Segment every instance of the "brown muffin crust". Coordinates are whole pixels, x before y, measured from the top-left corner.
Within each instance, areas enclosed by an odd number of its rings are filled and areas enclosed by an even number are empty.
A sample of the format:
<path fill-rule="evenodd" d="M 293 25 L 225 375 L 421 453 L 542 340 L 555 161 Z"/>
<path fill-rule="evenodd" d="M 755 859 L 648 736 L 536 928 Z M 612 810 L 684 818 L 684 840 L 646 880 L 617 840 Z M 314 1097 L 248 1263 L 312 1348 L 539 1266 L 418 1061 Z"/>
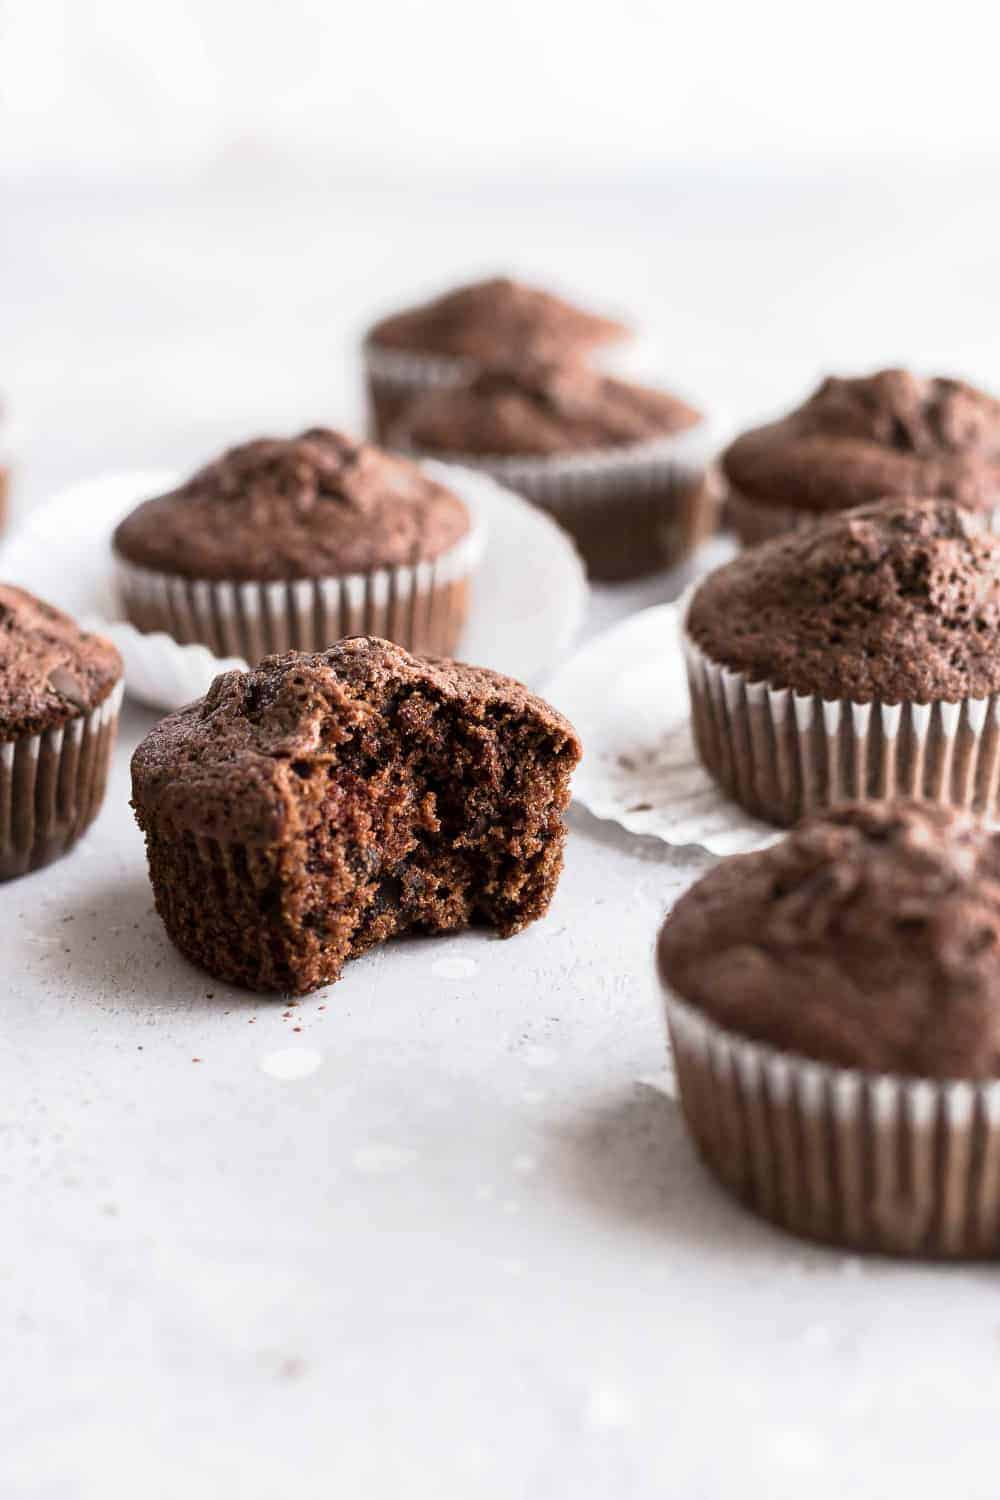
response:
<path fill-rule="evenodd" d="M 489 671 L 449 661 L 422 661 L 383 640 L 359 636 L 319 654 L 268 657 L 255 672 L 222 674 L 204 699 L 155 726 L 133 757 L 133 807 L 145 833 L 158 909 L 180 950 L 214 974 L 257 989 L 302 992 L 336 979 L 345 960 L 400 932 L 448 930 L 484 920 L 508 936 L 546 912 L 560 872 L 570 775 L 581 753 L 569 722 L 519 684 Z"/>
<path fill-rule="evenodd" d="M 1000 838 L 952 811 L 914 803 L 846 805 L 804 823 L 770 850 L 724 859 L 681 898 L 665 922 L 657 945 L 661 978 L 677 994 L 728 1030 L 791 1052 L 837 1065 L 916 1076 L 977 1079 L 1000 1075 Z"/>
<path fill-rule="evenodd" d="M 583 310 L 548 292 L 500 276 L 460 287 L 427 303 L 381 320 L 369 331 L 369 341 L 383 348 L 472 360 L 485 363 L 521 355 L 548 357 L 584 352 L 626 338 L 630 332 L 624 324 Z"/>
<path fill-rule="evenodd" d="M 144 502 L 119 525 L 112 540 L 115 551 L 132 565 L 195 580 L 272 581 L 327 577 L 435 559 L 470 531 L 469 513 L 461 499 L 425 475 L 416 465 L 329 429 L 313 428 L 292 439 L 260 439 L 235 447 L 201 470 L 177 490 Z"/>
<path fill-rule="evenodd" d="M 9 741 L 55 728 L 94 709 L 105 700 L 122 677 L 122 661 L 115 647 L 101 636 L 82 631 L 71 618 L 22 589 L 0 583 L 0 741 Z"/>
<path fill-rule="evenodd" d="M 1000 540 L 981 529 L 970 513 L 953 504 L 932 500 L 901 500 L 832 515 L 814 527 L 787 534 L 744 553 L 708 576 L 697 589 L 686 616 L 687 633 L 709 658 L 754 680 L 832 699 L 918 703 L 986 696 L 1000 689 Z"/>
<path fill-rule="evenodd" d="M 605 376 L 578 361 L 518 361 L 484 368 L 466 385 L 431 389 L 415 397 L 402 411 L 394 438 L 404 447 L 442 454 L 497 455 L 557 455 L 623 447 L 675 434 L 698 424 L 702 414 L 673 395 Z"/>
<path fill-rule="evenodd" d="M 827 378 L 803 405 L 782 419 L 742 434 L 723 455 L 722 466 L 728 482 L 742 495 L 763 506 L 788 507 L 819 513 L 850 508 L 878 498 L 919 494 L 948 498 L 972 509 L 988 509 L 1000 503 L 1000 401 L 963 381 L 939 377 L 924 379 L 903 370 L 887 369 L 864 378 Z"/>

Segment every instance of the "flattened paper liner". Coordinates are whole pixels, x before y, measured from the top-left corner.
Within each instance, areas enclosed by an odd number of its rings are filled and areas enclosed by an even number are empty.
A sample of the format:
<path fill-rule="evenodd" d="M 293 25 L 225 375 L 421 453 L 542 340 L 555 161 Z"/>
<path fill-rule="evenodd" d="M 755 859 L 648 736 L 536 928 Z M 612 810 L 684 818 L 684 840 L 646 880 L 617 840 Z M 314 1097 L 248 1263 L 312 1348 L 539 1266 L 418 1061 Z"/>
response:
<path fill-rule="evenodd" d="M 0 880 L 7 880 L 44 866 L 68 851 L 93 820 L 103 803 L 123 693 L 123 683 L 119 683 L 95 710 L 72 719 L 60 727 L 0 744 Z"/>
<path fill-rule="evenodd" d="M 938 1258 L 984 1258 L 1000 1254 L 1000 1080 L 977 1082 L 916 1079 L 826 1065 L 740 1037 L 665 990 L 665 1008 L 683 1112 L 701 1157 L 720 1182 L 750 1209 L 795 1234 L 855 1250 Z"/>
<path fill-rule="evenodd" d="M 680 605 L 672 603 L 641 611 L 585 645 L 564 668 L 545 684 L 545 692 L 578 728 L 585 754 L 573 780 L 574 799 L 598 817 L 614 820 L 633 833 L 657 838 L 672 846 L 700 846 L 714 854 L 725 855 L 765 847 L 781 836 L 777 829 L 754 818 L 725 795 L 702 764 L 693 739 L 684 659 L 680 637 Z"/>

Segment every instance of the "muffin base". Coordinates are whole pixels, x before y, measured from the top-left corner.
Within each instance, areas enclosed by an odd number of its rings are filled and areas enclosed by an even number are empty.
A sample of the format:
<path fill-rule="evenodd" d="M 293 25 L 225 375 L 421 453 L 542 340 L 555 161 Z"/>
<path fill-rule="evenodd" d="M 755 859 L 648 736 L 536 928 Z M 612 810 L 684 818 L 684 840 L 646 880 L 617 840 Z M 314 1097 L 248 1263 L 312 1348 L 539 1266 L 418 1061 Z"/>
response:
<path fill-rule="evenodd" d="M 417 654 L 450 656 L 455 653 L 467 615 L 471 576 L 480 557 L 484 538 L 478 526 L 437 560 L 333 578 L 297 580 L 293 582 L 243 583 L 191 580 L 143 569 L 116 557 L 118 591 L 125 617 L 143 633 L 163 631 L 182 645 L 201 643 L 219 657 L 237 657 L 254 665 L 265 656 L 294 650 L 321 651 L 345 636 L 368 634 L 390 639 Z"/>
<path fill-rule="evenodd" d="M 701 761 L 725 793 L 755 816 L 780 826 L 791 826 L 806 814 L 842 801 L 904 797 L 950 805 L 985 818 L 996 817 L 1000 793 L 1000 726 L 996 696 L 919 704 L 856 703 L 850 700 L 829 700 L 752 680 L 711 660 L 684 631 L 683 640 L 696 745 Z"/>
<path fill-rule="evenodd" d="M 573 539 L 592 579 L 607 582 L 624 581 L 679 565 L 718 529 L 719 495 L 716 478 L 707 465 L 704 440 L 697 428 L 675 437 L 597 453 L 530 458 L 449 454 L 446 460 L 484 472 L 545 510 Z M 416 450 L 415 456 L 445 458 Z"/>
<path fill-rule="evenodd" d="M 683 1111 L 702 1159 L 720 1182 L 752 1211 L 796 1235 L 855 1250 L 931 1258 L 985 1258 L 1000 1255 L 1000 1080 L 975 1082 L 908 1078 L 836 1067 L 780 1051 L 729 1032 L 667 990 L 665 1007 Z"/>
<path fill-rule="evenodd" d="M 119 683 L 98 707 L 69 721 L 63 726 L 0 744 L 0 882 L 18 877 L 58 859 L 74 845 L 92 821 L 103 803 L 123 693 L 123 684 Z"/>

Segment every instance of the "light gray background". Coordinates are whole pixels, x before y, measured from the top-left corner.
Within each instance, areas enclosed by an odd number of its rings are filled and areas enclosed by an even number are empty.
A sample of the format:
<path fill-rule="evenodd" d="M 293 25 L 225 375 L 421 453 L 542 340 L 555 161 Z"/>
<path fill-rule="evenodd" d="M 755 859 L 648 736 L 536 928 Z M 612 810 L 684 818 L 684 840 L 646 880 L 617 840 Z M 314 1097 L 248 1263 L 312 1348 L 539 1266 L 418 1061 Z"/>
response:
<path fill-rule="evenodd" d="M 564 878 L 549 918 L 506 945 L 481 934 L 402 944 L 352 965 L 340 984 L 291 1008 L 216 985 L 176 958 L 152 913 L 139 837 L 128 810 L 127 754 L 151 720 L 129 710 L 104 814 L 77 853 L 48 871 L 0 889 L 3 1002 L 0 1024 L 0 1490 L 21 1500 L 269 1500 L 273 1496 L 513 1500 L 928 1495 L 994 1500 L 1000 1315 L 995 1272 L 862 1262 L 798 1244 L 750 1220 L 701 1175 L 673 1103 L 649 952 L 661 914 L 707 859 L 637 842 L 574 811 Z M 509 37 L 485 83 L 481 118 L 467 75 L 456 115 L 441 100 L 450 64 L 409 9 L 382 83 L 372 62 L 389 21 L 383 5 L 355 15 L 360 51 L 299 31 L 302 47 L 271 50 L 255 6 L 245 27 L 224 27 L 225 6 L 105 6 L 100 29 L 69 18 L 80 9 L 44 1 L 6 9 L 3 186 L 1 379 L 17 432 L 19 513 L 63 483 L 110 467 L 196 464 L 227 441 L 320 420 L 358 421 L 355 335 L 381 306 L 468 273 L 509 267 L 631 313 L 652 332 L 652 366 L 738 423 L 802 395 L 819 373 L 898 361 L 1000 383 L 996 182 L 978 78 L 991 49 L 967 42 L 964 88 L 941 42 L 940 87 L 951 102 L 931 118 L 908 69 L 911 32 L 895 29 L 903 114 L 878 89 L 883 20 L 852 74 L 844 28 L 809 42 L 825 55 L 781 92 L 783 53 L 746 20 L 716 90 L 669 87 L 681 63 L 660 8 L 626 7 L 627 37 L 649 43 L 635 99 L 614 67 L 592 118 L 606 16 L 585 16 L 586 88 L 565 53 L 565 19 L 531 6 L 540 52 L 520 102 Z M 588 630 L 672 591 L 676 579 L 595 595 Z M 720 16 L 687 15 L 703 83 Z M 880 152 L 909 147 L 892 168 L 864 159 L 866 129 Z M 328 89 L 295 86 L 318 48 Z M 427 91 L 416 87 L 411 57 L 430 59 Z M 457 52 L 494 45 L 487 22 Z M 844 132 L 841 165 L 817 164 Z"/>

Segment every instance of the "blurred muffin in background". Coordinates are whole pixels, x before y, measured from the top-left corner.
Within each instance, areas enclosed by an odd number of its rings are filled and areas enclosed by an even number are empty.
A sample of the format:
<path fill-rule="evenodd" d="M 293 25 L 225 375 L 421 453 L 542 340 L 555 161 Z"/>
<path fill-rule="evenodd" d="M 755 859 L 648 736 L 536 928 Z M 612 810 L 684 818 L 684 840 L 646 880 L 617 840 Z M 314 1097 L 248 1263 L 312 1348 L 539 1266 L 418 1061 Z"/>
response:
<path fill-rule="evenodd" d="M 411 463 L 328 429 L 316 428 L 290 439 L 261 438 L 231 449 L 172 492 L 145 501 L 119 525 L 112 540 L 125 616 L 142 632 L 164 631 L 181 644 L 201 643 L 221 657 L 239 657 L 253 665 L 269 653 L 322 650 L 346 635 L 377 634 L 418 653 L 452 655 L 467 614 L 470 583 L 481 549 L 482 535 L 463 500 Z"/>
<path fill-rule="evenodd" d="M 428 390 L 405 404 L 389 439 L 404 451 L 483 469 L 549 512 L 572 535 L 593 579 L 613 581 L 637 577 L 681 562 L 716 527 L 716 492 L 706 473 L 703 414 L 675 395 L 607 376 L 578 360 L 525 360 L 485 366 L 466 384 Z"/>
<path fill-rule="evenodd" d="M 426 303 L 382 319 L 369 330 L 363 346 L 373 437 L 384 442 L 406 399 L 427 389 L 459 383 L 473 376 L 480 366 L 520 357 L 557 358 L 583 354 L 630 338 L 630 330 L 622 323 L 575 306 L 552 293 L 500 276 L 460 287 Z"/>
<path fill-rule="evenodd" d="M 745 546 L 872 500 L 910 494 L 947 498 L 985 515 L 992 528 L 1000 530 L 1000 401 L 966 383 L 951 378 L 921 378 L 902 370 L 887 369 L 864 378 L 827 378 L 804 404 L 780 419 L 742 434 L 724 452 L 721 463 L 728 489 L 727 519 Z"/>

